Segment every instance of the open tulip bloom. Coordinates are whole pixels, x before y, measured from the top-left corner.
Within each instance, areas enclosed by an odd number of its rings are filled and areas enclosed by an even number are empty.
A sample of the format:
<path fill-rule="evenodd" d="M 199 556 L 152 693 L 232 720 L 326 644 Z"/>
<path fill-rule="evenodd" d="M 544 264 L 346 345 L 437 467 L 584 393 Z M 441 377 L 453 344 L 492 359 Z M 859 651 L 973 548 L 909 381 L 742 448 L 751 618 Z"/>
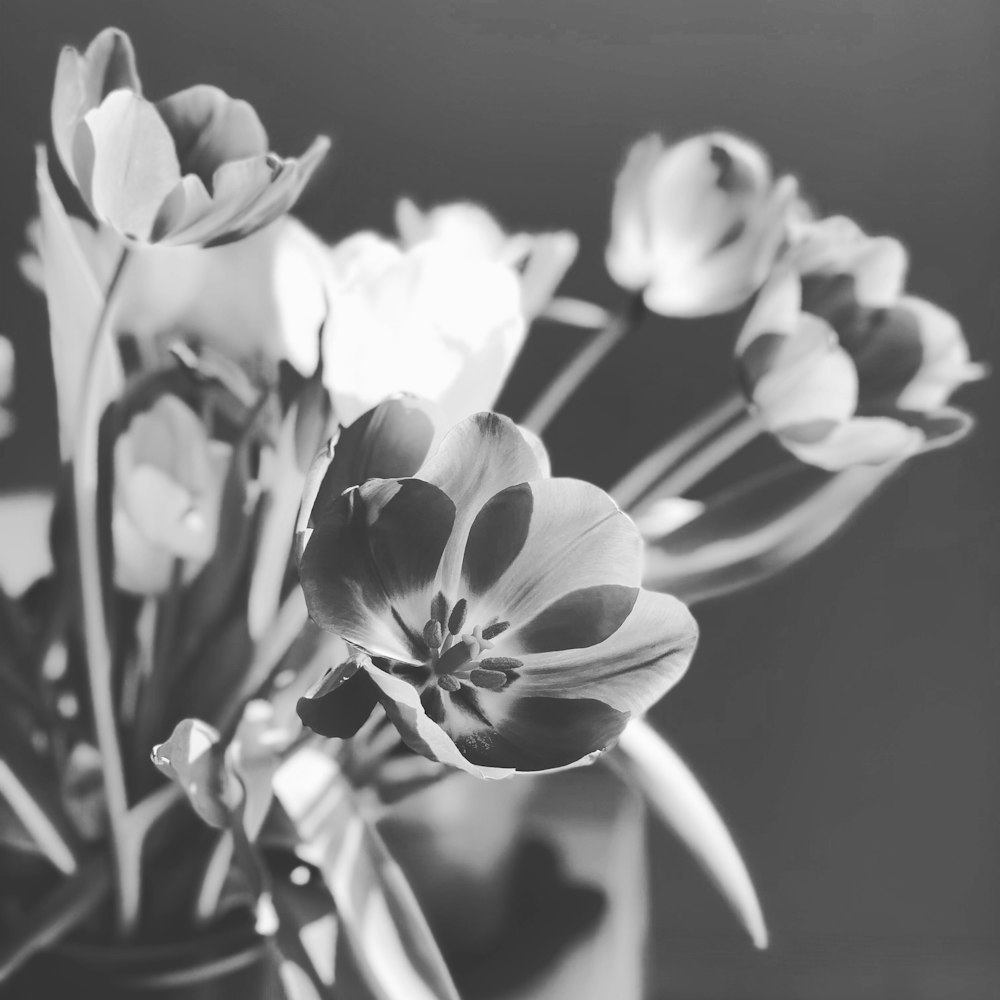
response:
<path fill-rule="evenodd" d="M 197 85 L 153 104 L 143 97 L 131 41 L 123 32 L 109 27 L 96 36 L 84 54 L 71 47 L 64 49 L 58 64 L 51 111 L 53 138 L 61 162 L 94 215 L 129 239 L 140 243 L 214 245 L 242 238 L 276 219 L 292 206 L 328 149 L 329 140 L 319 136 L 300 159 L 283 159 L 268 151 L 267 135 L 252 107 L 211 86 Z"/>
<path fill-rule="evenodd" d="M 806 224 L 762 290 L 736 344 L 736 354 L 746 391 L 766 426 L 786 448 L 803 461 L 831 470 L 901 460 L 919 451 L 952 443 L 969 431 L 971 417 L 945 404 L 952 392 L 964 383 L 984 376 L 983 366 L 972 363 L 959 323 L 941 308 L 903 292 L 907 255 L 894 239 L 867 237 L 853 222 L 839 216 L 818 222 Z"/>
<path fill-rule="evenodd" d="M 299 710 L 308 723 L 328 735 L 351 736 L 380 700 L 407 744 L 418 752 L 485 777 L 566 767 L 599 753 L 615 741 L 632 715 L 641 715 L 681 678 L 693 653 L 698 629 L 686 608 L 674 598 L 641 590 L 642 543 L 637 529 L 602 490 L 578 480 L 549 478 L 537 447 L 508 418 L 479 413 L 453 428 L 413 478 L 373 479 L 330 500 L 320 499 L 309 514 L 310 533 L 300 560 L 300 574 L 312 620 L 358 647 L 358 655 L 331 674 Z"/>

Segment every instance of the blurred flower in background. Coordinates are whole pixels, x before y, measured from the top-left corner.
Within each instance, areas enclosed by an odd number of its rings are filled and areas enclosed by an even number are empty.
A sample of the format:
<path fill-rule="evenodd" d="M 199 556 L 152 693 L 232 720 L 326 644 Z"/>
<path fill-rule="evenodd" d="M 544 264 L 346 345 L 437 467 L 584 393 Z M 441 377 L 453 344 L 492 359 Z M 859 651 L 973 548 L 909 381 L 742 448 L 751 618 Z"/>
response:
<path fill-rule="evenodd" d="M 955 388 L 986 373 L 983 367 L 970 361 L 968 346 L 956 318 L 933 304 L 903 293 L 907 263 L 903 246 L 893 238 L 870 238 L 846 217 L 804 223 L 760 294 L 735 346 L 745 390 L 766 426 L 786 448 L 803 461 L 831 470 L 903 459 L 919 451 L 950 444 L 969 431 L 971 417 L 945 405 Z"/>
<path fill-rule="evenodd" d="M 330 141 L 320 136 L 300 159 L 283 159 L 268 151 L 267 135 L 252 107 L 211 86 L 196 85 L 153 104 L 143 97 L 130 38 L 121 31 L 109 27 L 96 36 L 84 54 L 71 47 L 64 48 L 58 64 L 51 111 L 53 139 L 62 164 L 95 217 L 131 240 L 141 243 L 216 245 L 245 237 L 282 215 L 292 206 L 327 151 Z"/>
<path fill-rule="evenodd" d="M 797 183 L 790 176 L 774 181 L 767 157 L 757 146 L 727 133 L 718 132 L 695 136 L 669 146 L 655 133 L 634 144 L 616 182 L 606 263 L 611 277 L 624 288 L 641 293 L 647 309 L 666 316 L 693 317 L 729 311 L 743 304 L 764 281 L 786 236 L 787 223 L 797 196 Z"/>

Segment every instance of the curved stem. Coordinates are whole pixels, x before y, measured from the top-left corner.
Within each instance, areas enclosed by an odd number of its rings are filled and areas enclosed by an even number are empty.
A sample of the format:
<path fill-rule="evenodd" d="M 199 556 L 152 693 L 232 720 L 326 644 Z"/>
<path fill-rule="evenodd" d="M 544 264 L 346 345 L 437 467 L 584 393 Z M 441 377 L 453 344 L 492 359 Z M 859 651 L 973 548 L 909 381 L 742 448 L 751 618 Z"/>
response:
<path fill-rule="evenodd" d="M 632 330 L 637 326 L 646 311 L 640 296 L 635 296 L 624 310 L 610 318 L 606 327 L 594 336 L 571 360 L 542 393 L 520 422 L 523 426 L 540 435 L 584 380 L 613 348 Z"/>
<path fill-rule="evenodd" d="M 119 931 L 126 935 L 134 926 L 139 915 L 139 882 L 133 876 L 126 859 L 130 856 L 127 822 L 128 800 L 113 695 L 112 656 L 105 605 L 104 580 L 101 568 L 98 517 L 98 470 L 100 425 L 107 387 L 101 379 L 102 370 L 115 346 L 110 327 L 114 303 L 129 253 L 127 247 L 122 252 L 110 282 L 96 328 L 93 333 L 82 392 L 78 432 L 73 458 L 73 483 L 76 518 L 76 533 L 86 658 L 97 745 L 101 756 L 105 794 L 115 865 Z"/>
<path fill-rule="evenodd" d="M 764 430 L 756 418 L 748 415 L 718 436 L 703 448 L 695 452 L 687 461 L 683 461 L 656 484 L 656 494 L 660 497 L 681 495 L 692 486 L 699 482 L 752 441 Z"/>
<path fill-rule="evenodd" d="M 668 472 L 691 451 L 739 416 L 745 410 L 745 403 L 740 393 L 733 393 L 698 418 L 679 433 L 670 437 L 658 448 L 645 457 L 613 486 L 608 491 L 622 509 L 626 509 L 642 497 L 664 473 Z"/>

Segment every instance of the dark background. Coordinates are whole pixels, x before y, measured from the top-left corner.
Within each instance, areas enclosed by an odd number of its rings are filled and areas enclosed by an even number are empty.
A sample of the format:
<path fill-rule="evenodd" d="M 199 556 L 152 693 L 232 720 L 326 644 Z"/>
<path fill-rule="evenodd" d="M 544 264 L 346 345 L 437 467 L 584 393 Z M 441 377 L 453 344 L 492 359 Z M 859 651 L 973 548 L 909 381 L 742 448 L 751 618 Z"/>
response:
<path fill-rule="evenodd" d="M 620 297 L 601 266 L 612 180 L 626 144 L 651 127 L 677 135 L 719 125 L 759 140 L 782 170 L 797 174 L 824 212 L 848 212 L 871 231 L 898 235 L 912 252 L 911 288 L 959 315 L 978 358 L 997 363 L 1000 4 L 994 0 L 728 3 L 688 0 L 509 0 L 502 2 L 278 0 L 118 0 L 0 0 L 0 328 L 18 347 L 17 436 L 0 445 L 0 478 L 5 485 L 51 482 L 57 452 L 43 304 L 18 281 L 14 258 L 34 206 L 32 143 L 47 136 L 51 81 L 60 44 L 85 42 L 111 22 L 131 32 L 148 94 L 156 97 L 196 82 L 212 82 L 255 104 L 279 153 L 297 153 L 320 130 L 338 137 L 336 154 L 297 212 L 328 239 L 368 226 L 389 230 L 394 199 L 404 192 L 427 204 L 466 196 L 484 202 L 512 227 L 570 227 L 584 246 L 564 289 L 611 306 Z M 654 838 L 654 992 L 657 997 L 759 1000 L 890 997 L 939 1000 L 1000 997 L 998 832 L 1000 483 L 995 444 L 1000 422 L 994 381 L 959 397 L 981 419 L 977 434 L 962 447 L 915 461 L 834 545 L 766 588 L 697 609 L 705 637 L 689 678 L 654 713 L 719 801 L 748 858 L 774 935 L 770 953 L 754 954 L 712 890 L 673 843 Z M 558 472 L 609 484 L 669 431 L 729 388 L 732 324 L 716 321 L 684 324 L 655 320 L 623 345 L 551 428 L 548 439 Z M 542 325 L 529 341 L 501 406 L 516 416 L 568 354 L 579 334 Z"/>

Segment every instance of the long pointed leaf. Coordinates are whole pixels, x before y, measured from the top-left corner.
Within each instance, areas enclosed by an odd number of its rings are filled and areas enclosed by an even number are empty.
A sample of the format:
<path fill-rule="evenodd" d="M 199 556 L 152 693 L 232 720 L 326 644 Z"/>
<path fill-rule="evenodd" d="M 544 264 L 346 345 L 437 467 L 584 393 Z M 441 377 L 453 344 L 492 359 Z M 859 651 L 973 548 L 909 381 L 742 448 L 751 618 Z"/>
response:
<path fill-rule="evenodd" d="M 65 211 L 49 176 L 44 147 L 37 148 L 36 175 L 41 227 L 40 250 L 49 317 L 51 349 L 57 395 L 61 450 L 64 458 L 68 458 L 74 450 L 80 413 L 81 394 L 90 351 L 90 339 L 100 317 L 105 297 L 93 270 L 84 257 Z M 124 376 L 116 350 L 97 351 L 101 367 L 95 373 L 97 404 L 106 403 L 120 394 Z"/>
<path fill-rule="evenodd" d="M 379 1000 L 459 1000 L 454 984 L 409 884 L 379 836 L 358 808 L 353 792 L 333 760 L 307 746 L 278 771 L 275 784 L 277 795 L 295 822 L 304 845 L 302 855 L 323 873 L 364 978 Z"/>
<path fill-rule="evenodd" d="M 644 585 L 652 589 L 669 592 L 690 603 L 710 599 L 763 582 L 806 557 L 837 533 L 899 466 L 859 467 L 833 474 L 797 463 L 761 475 L 706 502 L 702 514 L 661 538 L 648 538 Z"/>
<path fill-rule="evenodd" d="M 627 773 L 644 794 L 650 806 L 663 822 L 691 852 L 725 898 L 758 948 L 767 948 L 768 935 L 760 904 L 743 860 L 726 826 L 708 796 L 682 759 L 645 720 L 635 719 L 628 724 L 619 741 L 616 754 Z"/>

